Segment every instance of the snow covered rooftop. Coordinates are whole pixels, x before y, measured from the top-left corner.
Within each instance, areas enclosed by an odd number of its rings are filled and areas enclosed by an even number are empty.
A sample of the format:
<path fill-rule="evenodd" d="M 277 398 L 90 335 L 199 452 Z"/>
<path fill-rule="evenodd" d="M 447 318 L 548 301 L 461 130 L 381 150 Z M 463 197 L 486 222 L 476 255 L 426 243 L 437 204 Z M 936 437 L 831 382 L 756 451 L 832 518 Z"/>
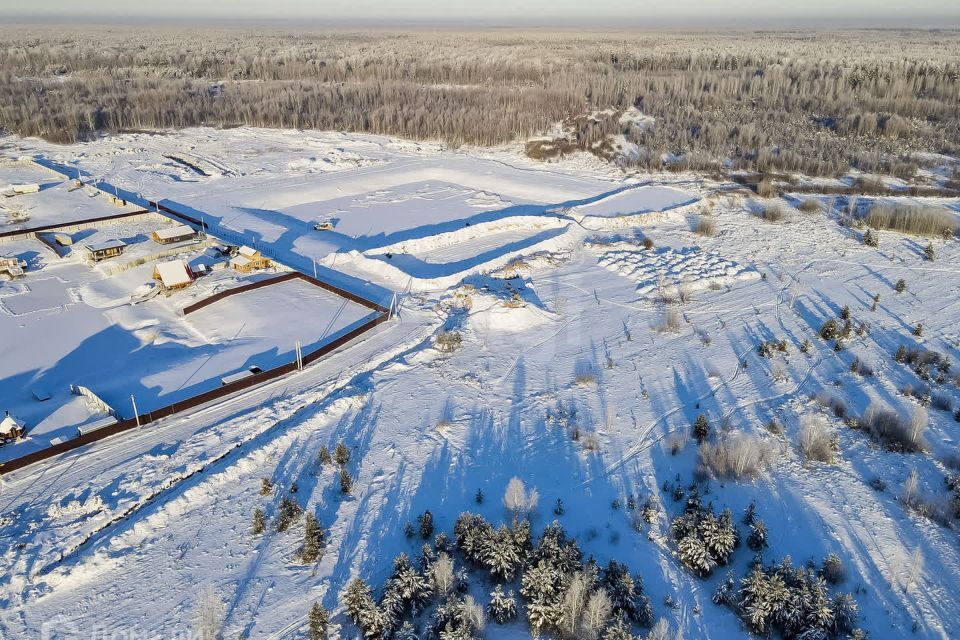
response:
<path fill-rule="evenodd" d="M 190 272 L 186 264 L 183 260 L 175 260 L 167 262 L 156 264 L 156 269 L 161 281 L 165 287 L 174 287 L 187 284 L 191 281 Z"/>
<path fill-rule="evenodd" d="M 15 432 L 24 430 L 25 426 L 24 424 L 12 416 L 7 414 L 0 423 L 0 435 L 9 435 Z"/>
<path fill-rule="evenodd" d="M 230 260 L 230 266 L 236 266 L 243 267 L 251 264 L 253 261 L 249 258 L 243 255 L 238 255 Z"/>
<path fill-rule="evenodd" d="M 165 228 L 156 231 L 155 233 L 158 238 L 162 240 L 169 240 L 186 236 L 194 235 L 194 232 L 192 228 L 186 225 L 178 225 L 173 227 Z"/>
<path fill-rule="evenodd" d="M 249 258 L 256 257 L 260 252 L 256 250 L 247 246 L 241 246 L 238 251 L 240 255 L 245 256 Z"/>
<path fill-rule="evenodd" d="M 88 250 L 96 252 L 97 251 L 103 251 L 116 248 L 121 248 L 126 246 L 126 242 L 116 239 L 85 245 Z"/>

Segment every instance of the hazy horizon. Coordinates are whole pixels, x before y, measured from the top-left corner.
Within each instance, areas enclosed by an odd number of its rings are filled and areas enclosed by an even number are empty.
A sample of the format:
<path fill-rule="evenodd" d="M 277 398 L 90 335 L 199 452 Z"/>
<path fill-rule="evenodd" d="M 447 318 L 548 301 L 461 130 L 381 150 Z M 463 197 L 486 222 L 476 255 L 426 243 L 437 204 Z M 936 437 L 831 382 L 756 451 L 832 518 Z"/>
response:
<path fill-rule="evenodd" d="M 52 24 L 141 24 L 145 22 L 176 26 L 187 24 L 253 26 L 463 26 L 494 27 L 579 26 L 641 28 L 646 27 L 707 28 L 713 27 L 854 28 L 954 28 L 960 26 L 960 3 L 950 7 L 936 0 L 917 0 L 909 5 L 877 0 L 853 0 L 840 7 L 827 0 L 812 0 L 801 7 L 783 7 L 780 3 L 731 0 L 722 4 L 705 0 L 677 0 L 667 6 L 633 0 L 597 0 L 585 11 L 583 3 L 572 0 L 530 0 L 522 4 L 506 0 L 488 0 L 482 4 L 461 1 L 407 0 L 395 3 L 384 0 L 364 0 L 344 1 L 276 0 L 265 11 L 263 3 L 250 0 L 211 0 L 202 4 L 185 0 L 172 0 L 159 4 L 133 6 L 109 0 L 88 0 L 80 13 L 75 3 L 64 0 L 39 0 L 24 11 L 22 3 L 0 0 L 0 9 L 6 16 L 6 22 Z"/>

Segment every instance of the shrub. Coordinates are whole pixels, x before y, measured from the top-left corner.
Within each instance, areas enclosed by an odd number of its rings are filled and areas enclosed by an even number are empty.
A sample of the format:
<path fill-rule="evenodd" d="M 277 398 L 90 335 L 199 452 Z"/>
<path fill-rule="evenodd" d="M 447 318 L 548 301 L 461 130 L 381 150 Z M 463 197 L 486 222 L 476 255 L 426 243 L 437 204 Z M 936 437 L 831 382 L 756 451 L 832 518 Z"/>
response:
<path fill-rule="evenodd" d="M 273 490 L 273 485 L 272 481 L 268 478 L 264 477 L 261 481 L 260 495 L 262 496 L 269 495 Z"/>
<path fill-rule="evenodd" d="M 842 583 L 846 580 L 846 569 L 841 558 L 836 553 L 831 553 L 824 558 L 821 566 L 820 575 L 828 582 L 834 585 Z"/>
<path fill-rule="evenodd" d="M 818 199 L 813 198 L 809 198 L 802 201 L 798 206 L 798 210 L 804 213 L 816 213 L 822 210 L 821 204 Z"/>
<path fill-rule="evenodd" d="M 800 421 L 799 442 L 800 448 L 807 460 L 811 460 L 831 464 L 835 462 L 839 444 L 838 437 L 834 430 L 826 423 L 822 416 L 812 415 L 802 416 Z"/>
<path fill-rule="evenodd" d="M 828 393 L 820 393 L 815 398 L 818 404 L 830 410 L 837 418 L 844 419 L 848 413 L 848 409 L 844 400 L 835 395 Z"/>
<path fill-rule="evenodd" d="M 700 447 L 699 463 L 716 478 L 731 478 L 754 477 L 771 464 L 775 456 L 775 448 L 758 437 L 739 432 L 722 437 L 715 443 L 706 443 Z"/>
<path fill-rule="evenodd" d="M 895 287 L 895 291 L 898 293 L 902 293 L 908 289 L 907 285 L 904 279 L 901 278 L 896 282 Z"/>
<path fill-rule="evenodd" d="M 679 311 L 675 308 L 666 305 L 659 321 L 655 326 L 655 329 L 660 332 L 678 332 L 681 325 L 681 319 Z"/>
<path fill-rule="evenodd" d="M 830 318 L 822 325 L 819 334 L 823 340 L 832 340 L 838 337 L 839 333 L 838 324 L 836 319 Z"/>
<path fill-rule="evenodd" d="M 459 349 L 462 343 L 462 337 L 459 332 L 451 331 L 439 332 L 435 340 L 438 349 L 443 352 L 447 353 L 451 353 Z"/>
<path fill-rule="evenodd" d="M 765 177 L 757 183 L 756 191 L 758 196 L 766 198 L 769 197 L 773 197 L 777 195 L 777 189 L 774 187 L 772 178 L 768 177 Z"/>
<path fill-rule="evenodd" d="M 957 232 L 958 224 L 955 218 L 948 212 L 942 209 L 935 207 L 900 204 L 893 204 L 877 203 L 872 206 L 865 219 L 866 224 L 876 229 L 886 229 L 914 235 L 933 236 L 953 235 Z"/>
<path fill-rule="evenodd" d="M 785 212 L 783 208 L 780 204 L 767 204 L 760 209 L 757 215 L 764 220 L 768 222 L 779 222 L 785 219 Z"/>
<path fill-rule="evenodd" d="M 643 238 L 642 244 L 643 248 L 648 250 L 653 248 L 655 243 L 654 243 L 653 239 L 648 236 Z"/>
<path fill-rule="evenodd" d="M 867 246 L 874 247 L 878 247 L 879 243 L 879 234 L 868 228 L 863 236 L 863 244 Z"/>
<path fill-rule="evenodd" d="M 695 228 L 695 232 L 700 235 L 710 237 L 714 236 L 716 231 L 716 224 L 714 218 L 708 215 L 699 215 L 697 221 Z"/>
<path fill-rule="evenodd" d="M 913 412 L 909 421 L 903 420 L 899 414 L 887 408 L 871 403 L 867 410 L 857 423 L 858 428 L 868 433 L 890 451 L 908 452 L 922 451 L 925 447 L 924 434 L 927 426 L 927 418 L 926 411 L 919 407 Z"/>

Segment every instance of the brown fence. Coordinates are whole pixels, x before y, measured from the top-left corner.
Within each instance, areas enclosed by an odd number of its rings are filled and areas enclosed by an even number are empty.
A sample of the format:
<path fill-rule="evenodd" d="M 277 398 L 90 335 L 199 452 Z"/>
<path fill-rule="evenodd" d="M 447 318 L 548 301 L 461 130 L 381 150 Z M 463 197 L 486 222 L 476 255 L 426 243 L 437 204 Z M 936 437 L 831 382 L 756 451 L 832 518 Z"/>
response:
<path fill-rule="evenodd" d="M 64 222 L 18 230 L 4 232 L 0 233 L 0 238 L 10 237 L 23 234 L 25 235 L 56 230 L 66 227 L 79 226 L 99 223 L 152 213 L 146 210 L 138 210 L 138 211 L 116 214 L 95 218 Z"/>

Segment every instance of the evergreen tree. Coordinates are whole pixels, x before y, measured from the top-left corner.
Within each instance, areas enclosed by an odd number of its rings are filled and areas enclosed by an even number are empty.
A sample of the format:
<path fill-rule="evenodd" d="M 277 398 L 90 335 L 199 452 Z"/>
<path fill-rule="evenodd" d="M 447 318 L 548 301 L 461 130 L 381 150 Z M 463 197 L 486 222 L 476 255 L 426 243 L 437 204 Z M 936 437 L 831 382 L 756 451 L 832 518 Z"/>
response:
<path fill-rule="evenodd" d="M 895 289 L 897 293 L 902 293 L 907 290 L 907 285 L 904 279 L 899 279 L 895 285 Z"/>
<path fill-rule="evenodd" d="M 433 535 L 434 527 L 432 513 L 428 510 L 427 510 L 418 517 L 419 531 L 422 539 L 427 540 Z"/>
<path fill-rule="evenodd" d="M 301 516 L 302 509 L 298 503 L 292 498 L 288 496 L 284 496 L 279 507 L 276 519 L 276 528 L 277 532 L 285 532 L 289 526 Z"/>
<path fill-rule="evenodd" d="M 512 533 L 507 527 L 502 526 L 498 529 L 488 532 L 481 543 L 480 556 L 483 563 L 496 579 L 509 582 L 513 580 L 517 568 L 521 561 L 520 553 L 515 544 Z"/>
<path fill-rule="evenodd" d="M 336 464 L 342 467 L 348 464 L 350 457 L 350 451 L 342 442 L 338 442 L 333 455 L 333 459 Z"/>
<path fill-rule="evenodd" d="M 623 618 L 618 618 L 608 627 L 602 636 L 603 640 L 634 640 L 630 626 Z"/>
<path fill-rule="evenodd" d="M 340 472 L 340 486 L 342 494 L 348 495 L 351 493 L 353 486 L 353 481 L 348 471 L 343 467 Z"/>
<path fill-rule="evenodd" d="M 504 592 L 502 586 L 498 584 L 490 595 L 490 601 L 487 608 L 488 615 L 498 624 L 503 624 L 516 618 L 517 614 L 517 603 L 513 591 Z"/>
<path fill-rule="evenodd" d="M 308 615 L 309 629 L 309 634 L 310 640 L 324 640 L 327 636 L 327 631 L 329 624 L 329 613 L 319 602 L 315 602 L 312 606 Z"/>
<path fill-rule="evenodd" d="M 419 640 L 419 637 L 413 625 L 409 621 L 405 621 L 393 636 L 393 640 Z"/>
<path fill-rule="evenodd" d="M 325 543 L 325 537 L 324 532 L 317 519 L 313 513 L 308 513 L 305 519 L 304 536 L 304 541 L 300 553 L 300 560 L 306 564 L 314 563 L 322 554 L 322 550 Z"/>
<path fill-rule="evenodd" d="M 478 488 L 474 498 L 476 503 L 481 505 L 484 501 L 484 495 L 481 489 Z"/>
<path fill-rule="evenodd" d="M 700 576 L 705 576 L 710 574 L 715 567 L 716 563 L 709 551 L 699 537 L 693 534 L 681 538 L 678 542 L 678 552 L 681 562 Z"/>
<path fill-rule="evenodd" d="M 935 250 L 932 244 L 933 243 L 929 243 L 924 251 L 926 261 L 934 261 L 935 257 Z"/>
<path fill-rule="evenodd" d="M 347 615 L 356 625 L 361 626 L 362 621 L 368 610 L 376 606 L 372 596 L 372 591 L 365 581 L 360 578 L 353 578 L 348 584 L 341 596 L 341 602 L 345 609 Z"/>
<path fill-rule="evenodd" d="M 261 479 L 261 484 L 260 495 L 264 496 L 268 495 L 272 492 L 273 488 L 272 481 L 268 478 L 265 477 Z"/>
<path fill-rule="evenodd" d="M 401 606 L 399 613 L 409 606 L 413 611 L 415 616 L 422 605 L 428 601 L 432 592 L 432 588 L 429 578 L 415 570 L 406 554 L 402 553 L 394 561 L 394 571 L 392 576 L 388 579 L 385 592 L 394 594 Z"/>
<path fill-rule="evenodd" d="M 696 418 L 693 428 L 693 434 L 698 443 L 701 444 L 709 437 L 709 423 L 706 416 L 701 413 Z"/>
<path fill-rule="evenodd" d="M 767 537 L 767 532 L 765 524 L 761 519 L 756 519 L 750 527 L 750 533 L 747 539 L 747 544 L 750 549 L 756 552 L 761 551 L 768 546 Z"/>
<path fill-rule="evenodd" d="M 901 363 L 905 363 L 907 353 L 905 345 L 900 345 L 896 351 L 895 358 L 896 362 Z"/>
<path fill-rule="evenodd" d="M 252 525 L 252 533 L 255 535 L 260 535 L 266 530 L 266 521 L 265 514 L 262 508 L 258 507 L 254 510 Z"/>
<path fill-rule="evenodd" d="M 319 460 L 321 466 L 325 466 L 331 464 L 332 460 L 331 455 L 329 449 L 327 445 L 323 445 L 320 449 L 318 456 Z"/>

